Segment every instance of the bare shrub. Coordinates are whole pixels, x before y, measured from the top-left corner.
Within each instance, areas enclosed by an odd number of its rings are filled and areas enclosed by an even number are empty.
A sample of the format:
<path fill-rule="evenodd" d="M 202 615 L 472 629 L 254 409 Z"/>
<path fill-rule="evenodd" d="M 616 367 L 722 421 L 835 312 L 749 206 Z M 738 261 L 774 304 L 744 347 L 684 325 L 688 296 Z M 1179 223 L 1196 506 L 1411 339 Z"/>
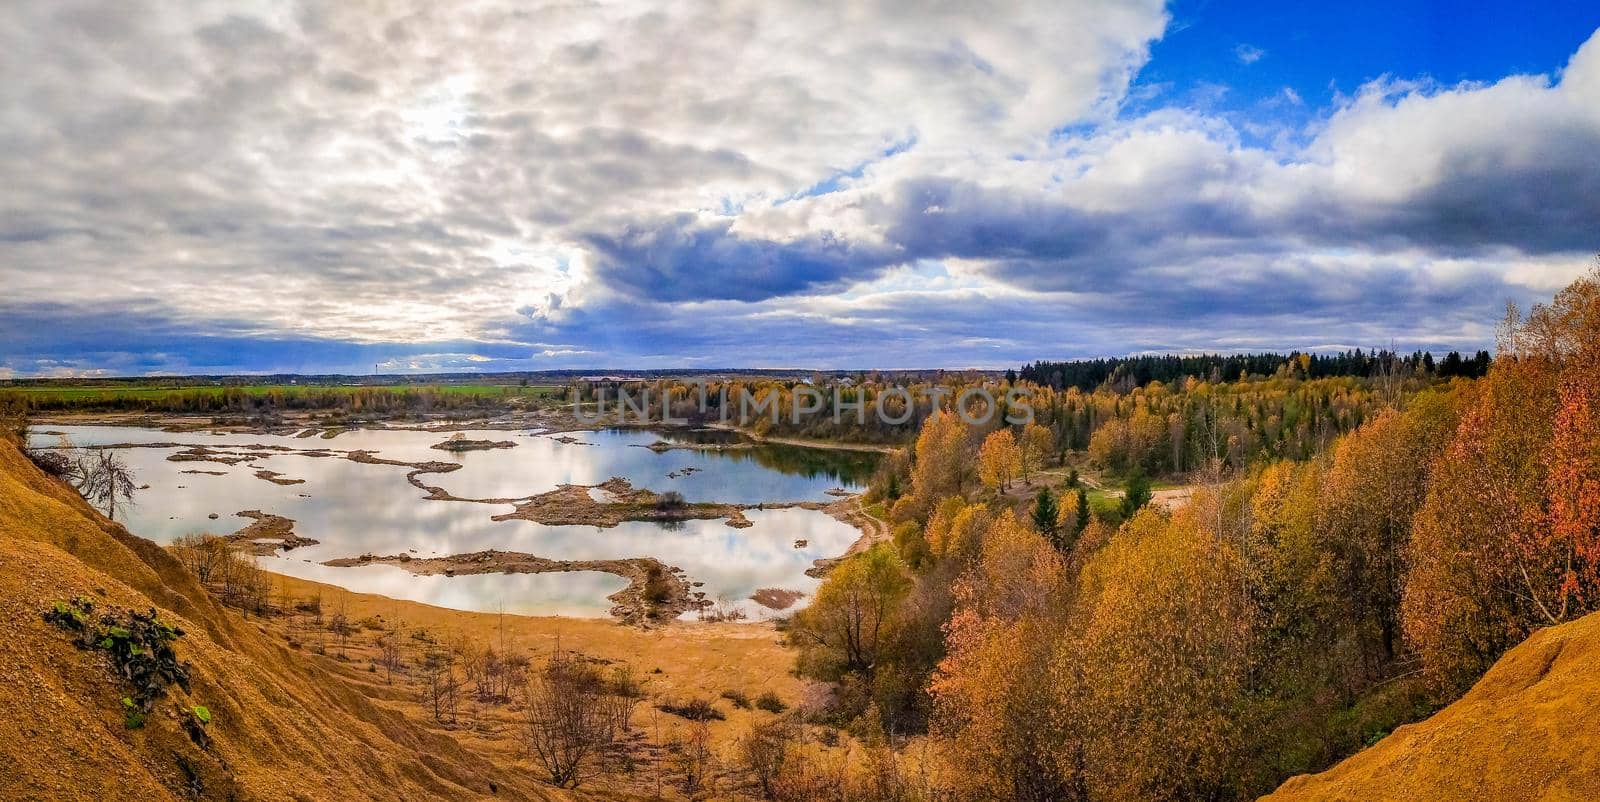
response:
<path fill-rule="evenodd" d="M 195 533 L 180 537 L 170 548 L 175 557 L 203 584 L 210 584 L 219 573 L 219 567 L 230 558 L 231 547 L 226 539 L 209 533 Z"/>
<path fill-rule="evenodd" d="M 346 655 L 345 649 L 350 636 L 356 633 L 357 627 L 350 621 L 342 606 L 329 620 L 328 630 L 338 638 L 340 651 L 339 655 L 340 659 L 345 659 Z"/>
<path fill-rule="evenodd" d="M 270 596 L 271 584 L 269 575 L 259 567 L 255 558 L 225 538 L 209 533 L 185 535 L 169 547 L 175 557 L 204 585 L 225 604 L 250 613 L 265 615 L 271 612 Z"/>
<path fill-rule="evenodd" d="M 715 767 L 715 760 L 712 750 L 708 724 L 702 719 L 690 725 L 686 735 L 673 737 L 667 744 L 668 760 L 672 771 L 681 789 L 687 794 L 693 796 L 705 788 Z"/>
<path fill-rule="evenodd" d="M 134 473 L 121 456 L 107 449 L 98 449 L 81 456 L 73 473 L 76 487 L 85 499 L 105 513 L 108 519 L 115 520 L 117 511 L 132 504 L 133 495 L 137 487 Z"/>
<path fill-rule="evenodd" d="M 637 679 L 631 665 L 623 665 L 614 669 L 608 681 L 606 700 L 607 713 L 614 734 L 618 737 L 631 729 L 633 711 L 636 705 L 645 695 L 642 683 Z"/>
<path fill-rule="evenodd" d="M 377 644 L 379 651 L 379 665 L 383 667 L 386 673 L 386 684 L 392 684 L 394 672 L 402 666 L 402 652 L 398 635 L 394 632 L 388 632 L 378 637 Z"/>
<path fill-rule="evenodd" d="M 530 749 L 556 786 L 575 788 L 593 772 L 599 752 L 614 738 L 613 716 L 608 714 L 606 682 L 598 670 L 587 662 L 558 650 L 543 667 L 529 676 L 524 692 L 526 722 L 525 735 Z"/>
<path fill-rule="evenodd" d="M 67 453 L 59 450 L 30 448 L 25 450 L 25 454 L 40 470 L 49 475 L 76 485 L 78 463 Z"/>
<path fill-rule="evenodd" d="M 451 651 L 430 642 L 425 646 L 419 663 L 425 698 L 429 704 L 436 722 L 453 724 L 457 719 L 459 690 L 461 683 L 456 671 L 456 661 Z"/>
<path fill-rule="evenodd" d="M 463 666 L 467 683 L 471 686 L 473 695 L 478 702 L 489 704 L 502 704 L 510 701 L 514 688 L 525 676 L 531 661 L 525 654 L 509 650 L 497 650 L 492 647 L 479 648 L 463 642 L 458 648 L 459 656 Z"/>
<path fill-rule="evenodd" d="M 701 621 L 716 623 L 721 622 L 730 622 L 744 620 L 748 618 L 747 614 L 725 596 L 719 596 L 715 603 L 709 607 L 702 607 L 699 612 L 699 617 Z"/>
<path fill-rule="evenodd" d="M 755 780 L 764 798 L 774 798 L 775 785 L 800 737 L 799 726 L 786 718 L 754 723 L 748 732 L 738 741 L 736 753 L 739 763 Z"/>

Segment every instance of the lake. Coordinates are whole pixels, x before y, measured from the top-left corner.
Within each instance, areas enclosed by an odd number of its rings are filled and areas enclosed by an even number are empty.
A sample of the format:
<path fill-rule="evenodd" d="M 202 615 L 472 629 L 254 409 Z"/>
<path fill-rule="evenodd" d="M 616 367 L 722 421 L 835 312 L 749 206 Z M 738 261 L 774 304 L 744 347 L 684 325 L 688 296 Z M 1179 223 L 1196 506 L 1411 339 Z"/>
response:
<path fill-rule="evenodd" d="M 554 435 L 525 431 L 463 431 L 467 439 L 515 442 L 511 448 L 456 453 L 430 448 L 454 433 L 395 429 L 359 429 L 330 438 L 283 435 L 164 431 L 134 426 L 36 426 L 29 443 L 36 447 L 101 447 L 115 445 L 145 487 L 119 519 L 134 533 L 164 543 L 194 532 L 230 533 L 251 522 L 233 513 L 253 509 L 295 519 L 295 533 L 321 542 L 260 559 L 264 569 L 351 589 L 457 609 L 549 615 L 606 616 L 611 604 L 605 597 L 627 585 L 623 578 L 603 571 L 422 577 L 393 566 L 328 567 L 322 561 L 365 554 L 443 556 L 489 549 L 525 552 L 552 559 L 612 559 L 652 557 L 682 569 L 707 595 L 758 619 L 774 613 L 748 600 L 761 587 L 812 593 L 820 581 L 804 575 L 815 559 L 841 555 L 860 534 L 855 528 L 819 511 L 799 508 L 748 509 L 749 528 L 729 528 L 722 519 L 675 523 L 625 522 L 615 527 L 551 526 L 523 520 L 491 521 L 492 516 L 512 511 L 511 504 L 432 500 L 405 479 L 411 467 L 353 462 L 342 455 L 356 449 L 401 462 L 457 462 L 463 467 L 452 472 L 422 474 L 423 481 L 464 499 L 522 499 L 567 484 L 595 485 L 615 476 L 657 492 L 677 490 L 688 500 L 746 504 L 835 500 L 829 490 L 859 491 L 875 465 L 877 454 L 748 443 L 732 432 L 609 430 Z M 194 446 L 249 459 L 235 464 L 167 459 Z M 648 448 L 659 441 L 724 443 L 722 450 Z M 281 485 L 255 476 L 263 469 L 304 483 Z"/>

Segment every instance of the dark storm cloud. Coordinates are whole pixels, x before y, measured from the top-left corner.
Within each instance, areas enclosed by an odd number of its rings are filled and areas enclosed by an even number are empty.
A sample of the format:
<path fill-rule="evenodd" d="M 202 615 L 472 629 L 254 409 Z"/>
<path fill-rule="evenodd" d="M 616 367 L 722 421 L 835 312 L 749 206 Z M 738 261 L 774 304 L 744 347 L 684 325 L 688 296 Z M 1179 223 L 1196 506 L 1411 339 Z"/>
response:
<path fill-rule="evenodd" d="M 691 215 L 681 215 L 651 224 L 631 225 L 614 236 L 591 234 L 587 241 L 601 257 L 600 268 L 608 283 L 646 299 L 671 302 L 705 299 L 757 300 L 795 294 L 848 279 L 863 280 L 897 259 L 883 250 L 858 246 L 827 231 L 795 242 L 777 242 L 743 237 L 731 231 L 732 220 L 698 221 Z"/>

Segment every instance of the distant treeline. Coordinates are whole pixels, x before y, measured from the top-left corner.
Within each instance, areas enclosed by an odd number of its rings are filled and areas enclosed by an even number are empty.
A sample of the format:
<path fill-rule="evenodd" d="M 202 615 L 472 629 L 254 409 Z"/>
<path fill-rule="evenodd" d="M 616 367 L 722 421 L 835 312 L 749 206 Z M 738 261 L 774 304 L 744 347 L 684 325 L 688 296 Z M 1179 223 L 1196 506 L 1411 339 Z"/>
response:
<path fill-rule="evenodd" d="M 1022 367 L 1018 379 L 1059 389 L 1075 387 L 1086 392 L 1107 384 L 1119 389 L 1130 389 L 1157 380 L 1168 384 L 1187 378 L 1230 381 L 1253 375 L 1272 376 L 1282 372 L 1309 379 L 1337 377 L 1372 377 L 1386 372 L 1444 378 L 1458 377 L 1475 378 L 1485 375 L 1492 360 L 1489 352 L 1480 350 L 1471 358 L 1453 350 L 1437 362 L 1431 353 L 1418 351 L 1406 356 L 1385 350 L 1354 350 L 1330 355 L 1298 352 L 1249 354 L 1158 355 L 1056 362 L 1040 361 Z"/>
<path fill-rule="evenodd" d="M 347 387 L 271 388 L 219 387 L 190 387 L 161 390 L 126 388 L 71 389 L 58 392 L 0 390 L 0 407 L 25 413 L 33 411 L 95 411 L 258 414 L 287 410 L 336 410 L 353 413 L 384 413 L 442 411 L 499 407 L 505 404 L 507 395 L 520 389 L 513 387 L 424 387 L 408 388 Z"/>

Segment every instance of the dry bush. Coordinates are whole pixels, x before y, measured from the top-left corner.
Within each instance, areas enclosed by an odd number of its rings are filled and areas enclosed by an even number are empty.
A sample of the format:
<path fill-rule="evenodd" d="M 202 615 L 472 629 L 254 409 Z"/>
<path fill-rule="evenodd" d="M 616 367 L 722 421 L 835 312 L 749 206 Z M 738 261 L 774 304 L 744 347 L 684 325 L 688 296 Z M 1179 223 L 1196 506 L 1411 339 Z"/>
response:
<path fill-rule="evenodd" d="M 250 613 L 264 615 L 271 612 L 270 598 L 271 586 L 269 575 L 260 568 L 253 556 L 246 553 L 223 537 L 207 533 L 185 535 L 169 548 L 180 562 L 225 604 Z"/>
<path fill-rule="evenodd" d="M 346 646 L 351 635 L 357 633 L 357 628 L 349 619 L 343 608 L 342 608 L 329 619 L 328 630 L 338 638 L 340 651 L 339 656 L 341 660 L 346 658 Z"/>
<path fill-rule="evenodd" d="M 454 723 L 457 719 L 459 692 L 462 683 L 458 675 L 455 657 L 451 650 L 429 642 L 423 649 L 421 658 L 418 663 L 424 688 L 424 694 L 436 721 L 443 723 Z"/>
<path fill-rule="evenodd" d="M 870 745 L 858 753 L 812 753 L 798 746 L 797 740 L 791 744 L 765 792 L 768 798 L 782 802 L 930 802 L 973 798 L 937 784 L 928 772 L 926 751 L 918 770 L 913 770 L 905 755 L 885 744 Z M 1010 796 L 993 796 L 987 798 L 1002 799 Z"/>
<path fill-rule="evenodd" d="M 550 781 L 557 786 L 575 788 L 596 769 L 600 752 L 616 737 L 615 712 L 608 709 L 607 697 L 611 696 L 604 677 L 593 665 L 572 655 L 558 651 L 541 669 L 529 675 L 524 690 L 526 724 L 525 735 L 530 750 L 549 775 Z"/>
<path fill-rule="evenodd" d="M 738 742 L 736 750 L 737 759 L 741 767 L 753 777 L 764 798 L 774 798 L 775 785 L 800 738 L 800 728 L 792 721 L 785 718 L 754 723 L 750 729 Z"/>
<path fill-rule="evenodd" d="M 691 721 L 700 722 L 712 720 L 725 720 L 725 715 L 708 700 L 699 698 L 694 698 L 684 701 L 678 701 L 664 700 L 657 703 L 656 707 L 663 712 L 669 713 Z"/>
<path fill-rule="evenodd" d="M 636 677 L 631 665 L 623 665 L 614 669 L 608 681 L 605 703 L 613 732 L 618 736 L 630 730 L 632 725 L 632 716 L 637 703 L 646 696 L 642 683 Z"/>
<path fill-rule="evenodd" d="M 457 646 L 458 657 L 464 670 L 466 681 L 471 687 L 473 695 L 480 703 L 505 703 L 510 701 L 514 689 L 525 677 L 531 661 L 527 655 L 511 650 L 497 650 L 492 647 L 479 648 L 467 642 L 463 642 Z"/>
<path fill-rule="evenodd" d="M 834 759 L 824 756 L 812 756 L 796 748 L 790 752 L 772 782 L 771 798 L 780 802 L 845 802 L 849 798 L 848 759 Z"/>
<path fill-rule="evenodd" d="M 394 672 L 402 666 L 402 652 L 398 635 L 393 632 L 388 632 L 378 638 L 377 643 L 380 655 L 378 664 L 383 667 L 386 673 L 386 684 L 392 684 Z"/>
<path fill-rule="evenodd" d="M 697 720 L 688 727 L 687 734 L 683 736 L 674 736 L 666 743 L 669 766 L 681 789 L 687 794 L 694 796 L 707 787 L 716 766 L 716 761 L 711 746 L 709 727 L 705 720 Z"/>
<path fill-rule="evenodd" d="M 789 707 L 775 692 L 768 690 L 760 694 L 754 702 L 754 706 L 759 709 L 774 713 L 782 713 Z"/>

